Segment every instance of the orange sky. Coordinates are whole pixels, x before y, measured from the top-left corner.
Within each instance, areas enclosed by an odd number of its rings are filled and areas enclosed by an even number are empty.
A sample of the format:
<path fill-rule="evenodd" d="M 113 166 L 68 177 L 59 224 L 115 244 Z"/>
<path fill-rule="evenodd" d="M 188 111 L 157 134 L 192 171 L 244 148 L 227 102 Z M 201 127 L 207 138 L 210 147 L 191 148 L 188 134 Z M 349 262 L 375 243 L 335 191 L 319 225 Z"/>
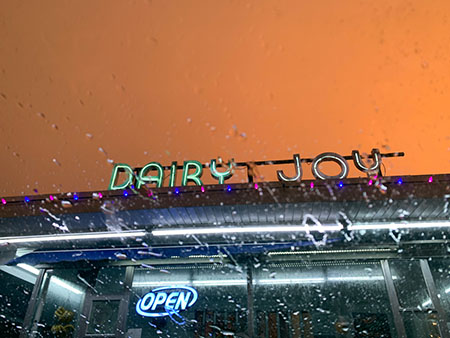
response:
<path fill-rule="evenodd" d="M 1 1 L 0 6 L 0 157 L 1 161 L 0 196 L 31 194 L 35 188 L 41 193 L 107 189 L 112 167 L 108 159 L 138 167 L 155 160 L 167 165 L 173 160 L 195 159 L 204 162 L 218 156 L 242 161 L 289 158 L 296 152 L 307 158 L 329 150 L 348 156 L 354 148 L 368 153 L 373 146 L 385 151 L 405 151 L 406 158 L 385 160 L 388 175 L 450 173 L 450 1 L 298 1 L 92 1 Z"/>

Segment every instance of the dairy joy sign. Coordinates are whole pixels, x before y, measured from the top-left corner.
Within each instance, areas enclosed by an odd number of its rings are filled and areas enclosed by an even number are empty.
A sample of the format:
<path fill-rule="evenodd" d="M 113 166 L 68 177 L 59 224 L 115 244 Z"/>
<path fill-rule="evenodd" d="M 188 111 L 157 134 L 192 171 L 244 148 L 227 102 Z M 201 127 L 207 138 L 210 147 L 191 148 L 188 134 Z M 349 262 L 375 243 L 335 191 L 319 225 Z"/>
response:
<path fill-rule="evenodd" d="M 302 159 L 299 154 L 294 154 L 293 159 L 287 160 L 267 161 L 245 162 L 235 162 L 231 160 L 226 164 L 218 164 L 216 159 L 212 159 L 209 163 L 203 164 L 198 161 L 184 161 L 183 165 L 179 166 L 175 161 L 169 166 L 163 166 L 157 162 L 151 162 L 140 168 L 133 168 L 127 164 L 121 163 L 115 164 L 113 169 L 109 186 L 110 190 L 124 189 L 134 184 L 137 189 L 147 184 L 155 184 L 158 188 L 163 186 L 166 169 L 169 170 L 169 179 L 168 186 L 171 187 L 175 186 L 177 171 L 182 170 L 181 186 L 185 186 L 190 182 L 200 186 L 203 185 L 201 178 L 205 169 L 208 168 L 212 177 L 217 180 L 219 184 L 223 184 L 228 179 L 232 177 L 235 167 L 244 166 L 247 170 L 249 181 L 253 181 L 250 172 L 252 166 L 263 165 L 294 164 L 295 175 L 291 176 L 286 175 L 282 170 L 277 170 L 277 177 L 280 182 L 297 182 L 301 181 L 303 173 L 302 162 L 311 163 L 311 171 L 315 178 L 323 180 L 328 179 L 343 179 L 347 177 L 349 172 L 349 167 L 348 160 L 352 161 L 357 169 L 364 173 L 379 173 L 382 160 L 382 157 L 390 157 L 403 156 L 403 153 L 393 153 L 381 154 L 377 148 L 371 150 L 371 165 L 365 164 L 358 150 L 352 151 L 352 156 L 345 156 L 332 152 L 321 153 L 312 159 Z M 340 168 L 340 172 L 336 175 L 327 175 L 320 168 L 320 164 L 324 162 L 335 162 Z M 122 183 L 117 183 L 120 172 L 124 172 L 126 177 Z"/>

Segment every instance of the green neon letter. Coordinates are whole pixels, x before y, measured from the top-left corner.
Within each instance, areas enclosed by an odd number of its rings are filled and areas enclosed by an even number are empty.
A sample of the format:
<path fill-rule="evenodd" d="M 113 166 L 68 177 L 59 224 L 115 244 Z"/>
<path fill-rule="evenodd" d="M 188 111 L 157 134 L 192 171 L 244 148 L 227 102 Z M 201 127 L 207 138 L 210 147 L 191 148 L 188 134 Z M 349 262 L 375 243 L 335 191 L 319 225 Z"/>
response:
<path fill-rule="evenodd" d="M 156 183 L 156 187 L 159 188 L 162 186 L 164 177 L 164 170 L 160 163 L 154 162 L 152 162 L 147 164 L 143 167 L 139 173 L 138 179 L 136 183 L 136 188 L 139 189 L 146 183 Z M 156 169 L 158 174 L 155 176 L 147 176 L 145 175 L 148 171 L 154 169 Z"/>
<path fill-rule="evenodd" d="M 202 186 L 203 184 L 200 178 L 202 175 L 202 165 L 200 162 L 196 161 L 185 161 L 183 165 L 182 184 L 182 186 L 186 186 L 188 181 L 190 180 L 197 184 L 197 185 Z M 195 172 L 191 174 L 189 174 L 189 170 L 191 166 L 195 168 Z"/>
<path fill-rule="evenodd" d="M 129 165 L 125 164 L 117 163 L 119 164 L 115 164 L 113 169 L 111 178 L 108 190 L 115 190 L 124 189 L 129 186 L 132 182 L 133 174 L 133 170 Z M 120 185 L 115 185 L 118 175 L 120 171 L 124 171 L 126 172 L 128 176 L 125 182 Z"/>
<path fill-rule="evenodd" d="M 216 160 L 212 159 L 210 164 L 210 168 L 211 174 L 214 178 L 218 179 L 219 183 L 220 184 L 224 184 L 225 180 L 231 177 L 233 173 L 234 158 L 228 163 L 228 169 L 224 172 L 218 172 L 217 169 Z"/>
<path fill-rule="evenodd" d="M 177 162 L 175 161 L 176 162 L 172 162 L 170 172 L 169 187 L 174 187 L 176 182 L 176 176 L 177 166 Z"/>

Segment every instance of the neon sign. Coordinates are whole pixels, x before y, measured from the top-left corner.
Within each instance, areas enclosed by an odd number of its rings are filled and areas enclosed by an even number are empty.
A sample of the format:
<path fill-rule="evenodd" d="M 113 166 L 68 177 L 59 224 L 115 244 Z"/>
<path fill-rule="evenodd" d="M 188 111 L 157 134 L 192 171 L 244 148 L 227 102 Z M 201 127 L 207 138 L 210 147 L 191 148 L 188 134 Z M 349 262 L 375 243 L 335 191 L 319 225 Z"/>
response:
<path fill-rule="evenodd" d="M 314 177 L 321 180 L 330 179 L 334 179 L 341 180 L 346 178 L 349 172 L 349 165 L 347 160 L 352 160 L 356 168 L 363 173 L 373 173 L 377 174 L 380 172 L 382 157 L 389 157 L 404 156 L 404 153 L 393 153 L 381 154 L 379 150 L 375 148 L 371 152 L 370 158 L 372 159 L 371 165 L 364 164 L 361 156 L 358 150 L 353 150 L 351 156 L 342 156 L 336 153 L 330 152 L 321 153 L 313 159 L 301 159 L 299 154 L 294 154 L 292 159 L 288 160 L 270 161 L 244 162 L 236 162 L 232 159 L 226 164 L 219 163 L 214 159 L 204 165 L 198 161 L 184 161 L 183 165 L 179 166 L 176 162 L 172 162 L 170 166 L 163 166 L 157 162 L 151 162 L 140 168 L 133 168 L 127 164 L 123 163 L 119 163 L 114 166 L 109 186 L 109 190 L 114 190 L 125 189 L 134 183 L 136 188 L 139 189 L 144 185 L 152 183 L 158 188 L 162 187 L 164 182 L 164 170 L 170 170 L 168 187 L 175 187 L 177 171 L 178 169 L 182 170 L 181 186 L 186 186 L 190 182 L 203 187 L 203 183 L 201 179 L 204 168 L 208 168 L 212 177 L 217 180 L 219 184 L 224 184 L 233 174 L 235 167 L 247 167 L 247 171 L 249 182 L 253 181 L 251 174 L 252 166 L 263 165 L 294 164 L 295 170 L 295 175 L 291 177 L 285 175 L 282 170 L 277 170 L 277 177 L 280 182 L 297 182 L 301 181 L 303 173 L 301 162 L 311 163 L 311 170 Z M 320 164 L 324 162 L 335 162 L 340 168 L 339 174 L 330 176 L 325 174 L 320 168 Z M 125 172 L 127 178 L 121 184 L 117 184 L 118 177 L 120 172 Z"/>
<path fill-rule="evenodd" d="M 170 286 L 168 287 L 162 287 L 154 289 L 141 298 L 136 305 L 136 312 L 141 315 L 147 317 L 159 317 L 170 316 L 171 318 L 176 317 L 181 317 L 178 312 L 188 309 L 194 305 L 198 298 L 198 294 L 196 290 L 191 287 L 185 286 Z"/>

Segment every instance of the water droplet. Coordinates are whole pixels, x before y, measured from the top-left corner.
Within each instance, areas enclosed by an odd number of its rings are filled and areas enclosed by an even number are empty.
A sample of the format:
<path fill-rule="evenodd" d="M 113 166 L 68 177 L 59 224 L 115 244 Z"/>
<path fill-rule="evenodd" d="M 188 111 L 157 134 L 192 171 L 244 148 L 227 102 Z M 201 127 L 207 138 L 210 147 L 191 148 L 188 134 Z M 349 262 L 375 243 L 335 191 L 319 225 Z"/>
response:
<path fill-rule="evenodd" d="M 72 205 L 70 201 L 63 200 L 62 202 L 61 200 L 61 204 L 63 208 L 68 208 L 72 207 Z"/>
<path fill-rule="evenodd" d="M 127 258 L 126 254 L 122 253 L 115 253 L 115 256 L 119 259 L 127 259 Z"/>

